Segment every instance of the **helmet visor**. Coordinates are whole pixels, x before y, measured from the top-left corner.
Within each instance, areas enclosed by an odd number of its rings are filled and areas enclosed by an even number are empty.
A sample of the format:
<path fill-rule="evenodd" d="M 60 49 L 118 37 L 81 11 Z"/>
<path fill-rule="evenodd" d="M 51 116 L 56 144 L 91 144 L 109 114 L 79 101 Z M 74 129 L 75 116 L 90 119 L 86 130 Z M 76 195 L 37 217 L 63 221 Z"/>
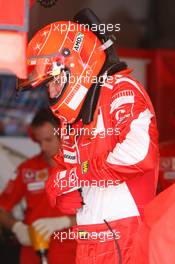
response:
<path fill-rule="evenodd" d="M 20 90 L 31 88 L 35 88 L 48 82 L 52 79 L 55 78 L 59 79 L 59 77 L 58 77 L 61 73 L 62 69 L 64 69 L 64 65 L 59 62 L 54 59 L 56 58 L 49 58 L 43 57 L 45 58 L 36 58 L 28 59 L 27 63 L 28 67 L 28 78 L 26 79 L 21 79 L 18 81 L 18 85 L 17 89 Z"/>

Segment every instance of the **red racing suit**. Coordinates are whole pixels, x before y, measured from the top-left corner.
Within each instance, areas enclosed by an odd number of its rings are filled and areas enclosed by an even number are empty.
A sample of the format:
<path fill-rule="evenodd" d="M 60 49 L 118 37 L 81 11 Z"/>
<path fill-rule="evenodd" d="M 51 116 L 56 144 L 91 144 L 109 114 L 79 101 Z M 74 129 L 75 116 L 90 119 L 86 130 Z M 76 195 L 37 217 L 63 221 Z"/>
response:
<path fill-rule="evenodd" d="M 7 186 L 3 192 L 0 196 L 0 208 L 2 208 L 6 211 L 10 211 L 22 198 L 25 198 L 27 204 L 25 213 L 25 217 L 24 222 L 29 225 L 34 221 L 40 218 L 51 217 L 57 217 L 63 215 L 57 209 L 53 209 L 50 205 L 45 191 L 45 183 L 48 178 L 48 173 L 50 168 L 44 158 L 43 154 L 40 154 L 26 161 L 19 166 L 16 179 L 9 182 Z M 74 263 L 74 259 L 75 243 L 71 241 L 66 240 L 63 244 L 57 239 L 52 238 L 49 250 L 48 255 L 49 264 L 53 264 Z M 21 250 L 20 259 L 20 264 L 30 264 L 28 263 L 36 264 L 40 264 L 40 259 L 34 251 L 32 247 L 22 246 Z"/>
<path fill-rule="evenodd" d="M 80 133 L 71 140 L 71 135 L 63 137 L 62 151 L 67 170 L 59 172 L 55 170 L 49 179 L 46 188 L 52 204 L 56 202 L 56 196 L 74 190 L 78 186 L 82 186 L 82 193 L 84 205 L 77 213 L 77 225 L 74 229 L 75 233 L 91 234 L 94 232 L 102 232 L 106 234 L 109 230 L 104 220 L 108 222 L 115 233 L 120 234 L 117 240 L 120 250 L 115 247 L 116 240 L 107 239 L 103 241 L 88 239 L 83 240 L 78 236 L 78 240 L 77 263 L 84 263 L 103 264 L 107 263 L 116 264 L 120 263 L 120 259 L 122 256 L 122 263 L 130 263 L 130 257 L 133 240 L 145 205 L 154 197 L 157 183 L 158 169 L 158 136 L 154 111 L 149 98 L 144 88 L 125 71 L 114 75 L 102 86 L 96 110 L 97 118 L 94 131 L 92 126 L 88 127 L 84 126 Z M 91 130 L 90 136 L 85 132 L 85 127 Z M 80 124 L 76 123 L 75 127 Z"/>
<path fill-rule="evenodd" d="M 159 191 L 163 191 L 164 190 L 168 187 L 175 182 L 175 142 L 171 142 L 164 142 L 160 144 L 160 161 L 159 180 Z"/>

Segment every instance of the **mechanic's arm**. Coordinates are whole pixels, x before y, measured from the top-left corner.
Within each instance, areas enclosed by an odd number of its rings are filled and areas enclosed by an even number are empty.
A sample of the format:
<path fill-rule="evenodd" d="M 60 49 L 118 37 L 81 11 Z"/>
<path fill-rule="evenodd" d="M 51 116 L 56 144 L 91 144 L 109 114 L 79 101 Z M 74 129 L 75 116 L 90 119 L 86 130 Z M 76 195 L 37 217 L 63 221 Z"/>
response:
<path fill-rule="evenodd" d="M 7 212 L 2 209 L 0 209 L 0 224 L 7 229 L 12 229 L 12 227 L 18 220 L 14 218 L 11 214 L 12 213 Z"/>
<path fill-rule="evenodd" d="M 14 233 L 20 244 L 27 246 L 31 244 L 28 232 L 28 226 L 21 221 L 17 219 L 14 218 L 10 213 L 13 207 L 21 200 L 24 195 L 25 189 L 25 184 L 24 186 L 22 175 L 19 169 L 16 179 L 12 180 L 9 181 L 3 193 L 1 193 L 0 198 L 0 224 L 2 224 L 5 228 L 9 229 Z"/>
<path fill-rule="evenodd" d="M 31 244 L 31 243 L 28 231 L 28 226 L 21 221 L 17 219 L 14 218 L 10 213 L 5 211 L 2 209 L 0 209 L 0 224 L 7 229 L 11 230 L 13 232 L 16 237 L 19 243 L 24 246 L 30 246 Z"/>

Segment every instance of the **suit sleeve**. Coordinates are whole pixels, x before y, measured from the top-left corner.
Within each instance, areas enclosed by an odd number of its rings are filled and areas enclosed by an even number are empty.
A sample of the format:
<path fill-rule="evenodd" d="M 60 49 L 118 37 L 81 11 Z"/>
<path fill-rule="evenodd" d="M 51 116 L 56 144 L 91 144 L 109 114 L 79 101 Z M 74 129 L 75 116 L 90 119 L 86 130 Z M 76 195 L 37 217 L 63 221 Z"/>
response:
<path fill-rule="evenodd" d="M 150 106 L 141 90 L 138 90 L 130 84 L 124 82 L 120 84 L 120 89 L 114 89 L 114 93 L 112 99 L 110 113 L 110 117 L 112 118 L 113 128 L 116 133 L 114 137 L 115 141 L 115 145 L 112 151 L 94 159 L 90 160 L 89 169 L 89 178 L 98 180 L 102 179 L 107 180 L 109 179 L 123 181 L 139 175 L 143 175 L 145 171 L 152 170 L 155 164 L 155 160 L 157 155 L 157 132 L 154 112 L 150 110 Z"/>

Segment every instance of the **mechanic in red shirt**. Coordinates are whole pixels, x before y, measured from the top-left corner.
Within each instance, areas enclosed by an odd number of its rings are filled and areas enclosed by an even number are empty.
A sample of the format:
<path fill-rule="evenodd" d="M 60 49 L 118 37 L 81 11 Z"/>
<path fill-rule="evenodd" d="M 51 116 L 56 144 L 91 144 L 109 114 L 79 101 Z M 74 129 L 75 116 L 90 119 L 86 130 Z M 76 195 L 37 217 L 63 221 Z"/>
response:
<path fill-rule="evenodd" d="M 49 176 L 49 169 L 54 166 L 56 162 L 51 158 L 59 151 L 60 145 L 60 140 L 58 136 L 54 135 L 54 128 L 58 127 L 59 124 L 57 119 L 53 116 L 51 111 L 47 109 L 41 109 L 34 118 L 30 127 L 30 133 L 32 138 L 40 145 L 41 153 L 23 163 L 18 167 L 16 179 L 10 180 L 6 188 L 0 196 L 0 223 L 13 232 L 21 245 L 20 264 L 39 264 L 40 262 L 39 256 L 37 255 L 32 246 L 28 230 L 29 225 L 33 225 L 40 234 L 44 235 L 47 239 L 52 236 L 48 253 L 48 258 L 49 264 L 57 264 L 74 263 L 75 247 L 75 241 L 68 239 L 62 242 L 58 239 L 54 239 L 53 235 L 54 231 L 62 230 L 71 226 L 74 221 L 74 216 L 69 217 L 50 206 L 45 191 L 45 183 Z M 23 197 L 26 201 L 25 217 L 23 222 L 12 217 L 9 213 L 12 209 Z"/>

